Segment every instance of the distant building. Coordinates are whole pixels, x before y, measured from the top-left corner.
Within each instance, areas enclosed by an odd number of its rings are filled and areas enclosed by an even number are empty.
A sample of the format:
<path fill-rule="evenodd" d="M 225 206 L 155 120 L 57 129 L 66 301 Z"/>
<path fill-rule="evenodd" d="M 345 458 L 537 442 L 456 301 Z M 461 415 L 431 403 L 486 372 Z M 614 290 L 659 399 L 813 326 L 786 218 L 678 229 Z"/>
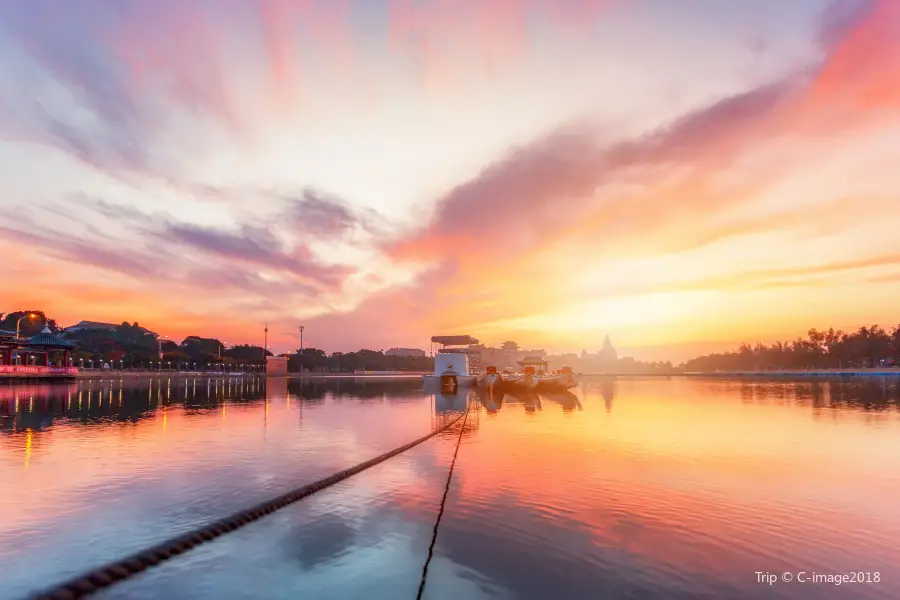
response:
<path fill-rule="evenodd" d="M 426 351 L 421 349 L 405 348 L 391 348 L 385 352 L 385 356 L 412 357 L 426 357 Z"/>
<path fill-rule="evenodd" d="M 115 324 L 89 321 L 82 321 L 63 330 L 66 333 L 74 333 L 84 331 L 115 331 L 120 325 Z M 159 337 L 156 333 L 143 328 L 139 328 L 153 337 Z"/>
<path fill-rule="evenodd" d="M 547 353 L 541 349 L 520 349 L 518 345 L 513 342 L 505 342 L 501 348 L 495 348 L 482 345 L 474 345 L 469 347 L 468 353 L 471 361 L 481 366 L 494 366 L 500 369 L 517 369 L 519 362 L 529 357 L 537 358 L 543 360 Z"/>

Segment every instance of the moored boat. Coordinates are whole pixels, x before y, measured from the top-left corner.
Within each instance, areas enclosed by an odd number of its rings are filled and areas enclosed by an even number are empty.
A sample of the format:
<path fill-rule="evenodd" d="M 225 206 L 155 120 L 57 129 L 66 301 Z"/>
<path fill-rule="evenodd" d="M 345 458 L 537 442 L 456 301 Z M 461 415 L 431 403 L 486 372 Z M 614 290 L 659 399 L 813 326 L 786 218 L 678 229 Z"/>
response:
<path fill-rule="evenodd" d="M 547 373 L 547 364 L 543 359 L 531 357 L 519 362 L 523 367 L 523 372 L 515 375 L 508 375 L 503 378 L 503 384 L 513 388 L 521 388 L 541 391 L 546 390 L 564 391 L 577 386 L 578 382 L 570 367 L 562 367 L 559 371 L 552 373 Z"/>
<path fill-rule="evenodd" d="M 533 368 L 535 367 L 525 367 L 523 376 L 519 384 L 526 389 L 533 390 L 537 387 L 540 381 L 540 374 Z"/>
<path fill-rule="evenodd" d="M 423 382 L 426 387 L 440 387 L 441 391 L 448 392 L 454 392 L 461 387 L 470 387 L 476 383 L 476 377 L 470 373 L 469 358 L 465 349 L 446 348 L 449 346 L 463 346 L 478 342 L 470 336 L 436 336 L 431 338 L 433 343 L 439 343 L 442 347 L 434 357 L 434 373 L 429 375 L 423 375 Z"/>
<path fill-rule="evenodd" d="M 485 389 L 490 389 L 498 387 L 504 383 L 504 380 L 501 375 L 497 372 L 497 368 L 493 366 L 486 367 L 486 372 L 477 379 L 477 387 Z"/>
<path fill-rule="evenodd" d="M 558 372 L 548 375 L 542 375 L 539 377 L 538 388 L 544 390 L 554 390 L 565 391 L 577 386 L 578 382 L 570 367 L 563 367 Z"/>

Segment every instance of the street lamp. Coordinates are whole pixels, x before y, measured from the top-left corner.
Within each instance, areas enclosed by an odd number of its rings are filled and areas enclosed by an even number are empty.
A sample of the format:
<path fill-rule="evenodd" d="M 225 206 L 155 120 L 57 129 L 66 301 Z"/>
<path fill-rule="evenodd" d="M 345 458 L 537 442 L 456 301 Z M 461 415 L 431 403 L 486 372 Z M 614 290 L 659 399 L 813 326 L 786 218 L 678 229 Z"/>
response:
<path fill-rule="evenodd" d="M 300 346 L 299 365 L 299 369 L 302 376 L 303 370 L 303 333 L 305 329 L 304 325 L 299 326 L 300 338 Z"/>
<path fill-rule="evenodd" d="M 168 336 L 162 336 L 162 338 L 158 337 L 157 339 L 158 343 L 158 351 L 160 360 L 160 364 L 159 369 L 161 373 L 161 369 L 163 354 L 161 347 L 161 344 L 163 340 L 164 339 L 168 340 Z"/>
<path fill-rule="evenodd" d="M 20 325 L 22 321 L 28 319 L 28 320 L 36 318 L 39 316 L 35 313 L 30 313 L 25 315 L 17 320 L 16 331 L 16 339 L 20 339 Z"/>

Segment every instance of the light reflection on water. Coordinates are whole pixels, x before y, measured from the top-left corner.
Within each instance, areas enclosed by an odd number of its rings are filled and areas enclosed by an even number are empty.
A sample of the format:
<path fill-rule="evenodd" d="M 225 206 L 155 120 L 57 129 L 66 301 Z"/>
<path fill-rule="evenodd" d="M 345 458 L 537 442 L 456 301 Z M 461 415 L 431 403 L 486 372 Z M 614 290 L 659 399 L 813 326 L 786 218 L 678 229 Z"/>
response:
<path fill-rule="evenodd" d="M 801 381 L 595 378 L 569 394 L 474 396 L 426 588 L 427 598 L 657 597 L 662 598 L 891 598 L 900 596 L 900 512 L 900 388 L 889 380 Z M 152 382 L 84 381 L 68 386 L 0 387 L 0 459 L 0 562 L 6 569 L 1 596 L 15 597 L 366 459 L 437 428 L 465 408 L 466 398 L 425 395 L 416 380 L 162 380 Z M 111 589 L 105 596 L 117 598 L 291 598 L 316 591 L 327 597 L 414 598 L 458 433 L 451 431 L 352 479 Z M 754 573 L 881 571 L 880 584 L 758 584 Z"/>

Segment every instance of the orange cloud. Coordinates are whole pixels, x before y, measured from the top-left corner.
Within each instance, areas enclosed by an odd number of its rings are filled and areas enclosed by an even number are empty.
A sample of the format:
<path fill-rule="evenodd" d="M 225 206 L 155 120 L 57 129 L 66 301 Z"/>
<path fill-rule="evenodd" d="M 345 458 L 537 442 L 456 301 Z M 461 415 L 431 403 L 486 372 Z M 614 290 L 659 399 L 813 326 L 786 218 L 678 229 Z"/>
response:
<path fill-rule="evenodd" d="M 881 1 L 846 29 L 815 76 L 793 78 L 708 106 L 638 140 L 604 145 L 589 127 L 562 129 L 530 145 L 521 147 L 440 198 L 429 226 L 387 246 L 387 251 L 397 260 L 443 262 L 451 277 L 431 282 L 435 302 L 419 309 L 435 327 L 484 325 L 492 320 L 539 313 L 541 308 L 566 306 L 565 281 L 577 277 L 585 265 L 629 257 L 649 257 L 700 249 L 726 239 L 792 227 L 846 229 L 847 220 L 868 197 L 830 197 L 828 189 L 817 189 L 819 210 L 806 204 L 794 209 L 786 197 L 778 209 L 761 212 L 758 205 L 779 182 L 814 163 L 817 151 L 828 151 L 794 137 L 813 133 L 824 140 L 866 128 L 875 116 L 862 107 L 878 108 L 880 118 L 898 122 L 894 60 L 900 53 L 900 37 L 895 36 L 897 6 Z M 871 256 L 834 261 L 830 256 L 803 267 L 747 269 L 742 263 L 734 273 L 661 285 L 673 291 L 773 288 L 833 284 L 829 277 L 863 269 L 895 266 L 898 255 L 889 248 L 872 250 Z M 786 156 L 790 159 L 741 172 L 750 157 L 774 150 Z M 650 282 L 644 288 L 629 286 L 618 293 L 635 295 L 660 286 Z M 894 211 L 881 212 L 885 218 L 898 218 Z M 615 291 L 618 282 L 610 280 L 608 288 Z M 853 257 L 866 253 L 854 248 Z"/>

